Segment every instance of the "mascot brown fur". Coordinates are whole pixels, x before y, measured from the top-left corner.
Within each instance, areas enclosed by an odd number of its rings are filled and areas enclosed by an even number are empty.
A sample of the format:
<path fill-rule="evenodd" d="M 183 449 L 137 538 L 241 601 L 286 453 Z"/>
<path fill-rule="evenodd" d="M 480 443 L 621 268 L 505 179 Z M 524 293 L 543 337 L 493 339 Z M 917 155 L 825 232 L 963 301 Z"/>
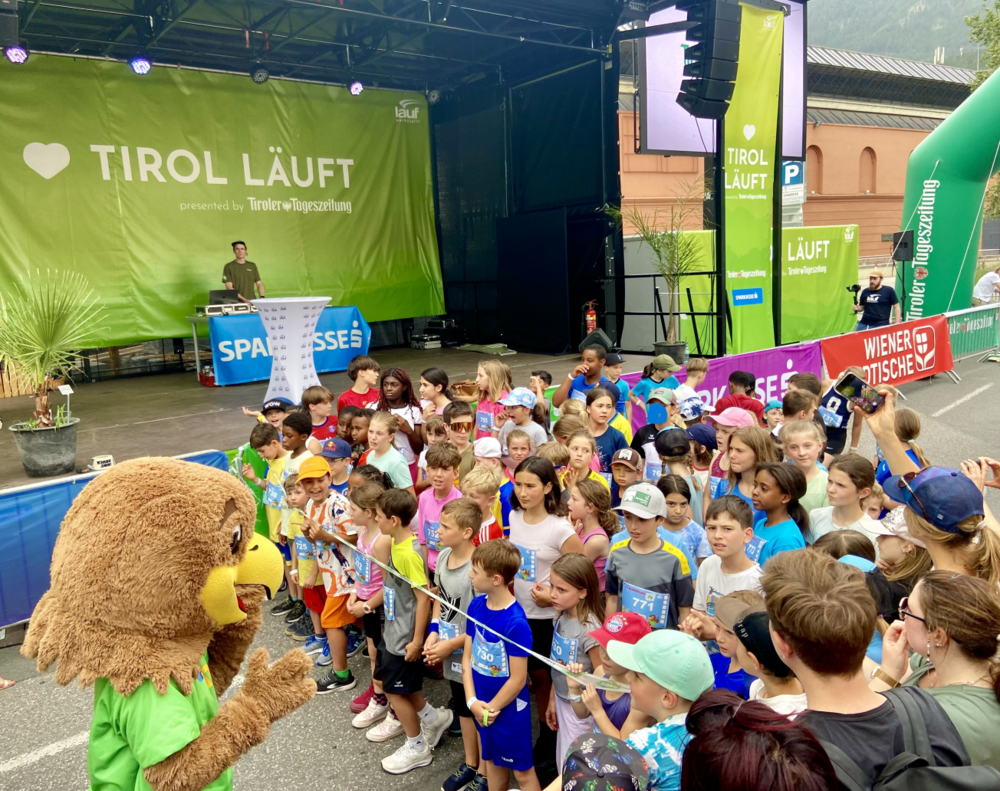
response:
<path fill-rule="evenodd" d="M 248 749 L 265 741 L 271 724 L 306 703 L 315 693 L 315 682 L 306 676 L 312 663 L 301 650 L 293 650 L 270 666 L 266 649 L 257 649 L 250 659 L 242 688 L 220 707 L 216 700 L 231 684 L 262 621 L 260 606 L 268 588 L 275 593 L 283 572 L 279 553 L 270 542 L 254 534 L 255 502 L 245 487 L 223 471 L 168 458 L 147 458 L 124 462 L 97 477 L 83 489 L 67 514 L 54 547 L 50 587 L 35 609 L 21 653 L 36 658 L 41 672 L 57 661 L 55 680 L 64 686 L 77 677 L 81 686 L 95 685 L 95 712 L 87 763 L 92 787 L 114 787 L 132 771 L 134 788 L 149 786 L 156 791 L 191 791 L 231 787 L 231 767 Z M 164 712 L 176 712 L 180 723 L 172 723 Z M 180 745 L 166 756 L 172 739 Z"/>

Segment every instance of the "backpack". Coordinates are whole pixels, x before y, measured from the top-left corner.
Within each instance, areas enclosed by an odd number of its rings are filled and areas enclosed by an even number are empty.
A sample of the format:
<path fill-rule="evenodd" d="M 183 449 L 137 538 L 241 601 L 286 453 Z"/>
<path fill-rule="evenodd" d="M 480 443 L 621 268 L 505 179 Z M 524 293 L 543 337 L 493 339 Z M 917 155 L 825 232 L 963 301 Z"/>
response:
<path fill-rule="evenodd" d="M 905 695 L 896 695 L 891 691 L 883 694 L 891 703 L 902 727 L 905 750 L 891 759 L 872 784 L 858 765 L 840 747 L 820 739 L 834 767 L 840 784 L 850 791 L 987 791 L 1000 788 L 1000 771 L 990 766 L 937 767 L 925 723 L 913 700 Z"/>

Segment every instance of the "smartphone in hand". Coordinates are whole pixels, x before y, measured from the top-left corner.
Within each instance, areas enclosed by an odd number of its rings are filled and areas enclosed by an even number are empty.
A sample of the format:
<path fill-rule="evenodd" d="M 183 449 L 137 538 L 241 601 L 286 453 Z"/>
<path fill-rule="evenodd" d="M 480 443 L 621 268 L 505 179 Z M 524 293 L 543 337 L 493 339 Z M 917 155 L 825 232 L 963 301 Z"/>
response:
<path fill-rule="evenodd" d="M 885 403 L 885 397 L 878 393 L 876 389 L 853 373 L 847 372 L 834 386 L 835 391 L 855 404 L 864 412 L 868 414 L 875 414 Z"/>

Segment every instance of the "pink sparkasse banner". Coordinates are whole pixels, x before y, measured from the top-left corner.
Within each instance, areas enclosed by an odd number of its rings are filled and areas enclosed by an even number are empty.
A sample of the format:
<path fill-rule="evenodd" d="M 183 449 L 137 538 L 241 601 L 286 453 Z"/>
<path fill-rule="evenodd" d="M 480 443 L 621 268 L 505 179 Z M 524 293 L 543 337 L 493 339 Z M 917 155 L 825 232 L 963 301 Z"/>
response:
<path fill-rule="evenodd" d="M 709 360 L 709 373 L 697 392 L 699 396 L 711 409 L 716 401 L 728 395 L 728 380 L 731 373 L 738 370 L 752 372 L 756 378 L 758 396 L 765 403 L 771 399 L 781 399 L 787 389 L 787 379 L 797 372 L 811 372 L 822 378 L 821 346 L 819 342 L 810 342 Z M 646 424 L 645 412 L 641 407 L 633 406 L 633 426 L 636 430 Z M 641 372 L 623 375 L 623 379 L 632 387 L 641 379 Z M 686 379 L 686 371 L 682 369 L 674 375 L 682 384 Z"/>

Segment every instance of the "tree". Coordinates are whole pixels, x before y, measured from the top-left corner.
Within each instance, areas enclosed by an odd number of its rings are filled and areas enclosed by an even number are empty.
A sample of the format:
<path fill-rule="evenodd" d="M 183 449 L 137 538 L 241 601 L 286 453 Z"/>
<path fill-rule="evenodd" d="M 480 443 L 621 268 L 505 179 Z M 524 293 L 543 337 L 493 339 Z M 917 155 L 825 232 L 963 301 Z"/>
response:
<path fill-rule="evenodd" d="M 1000 64 L 1000 0 L 994 0 L 993 8 L 988 8 L 964 19 L 970 30 L 970 40 L 984 45 L 980 67 L 970 85 L 973 91 L 980 87 Z M 1000 218 L 1000 179 L 996 179 L 988 188 L 985 203 L 984 214 L 987 219 Z"/>

